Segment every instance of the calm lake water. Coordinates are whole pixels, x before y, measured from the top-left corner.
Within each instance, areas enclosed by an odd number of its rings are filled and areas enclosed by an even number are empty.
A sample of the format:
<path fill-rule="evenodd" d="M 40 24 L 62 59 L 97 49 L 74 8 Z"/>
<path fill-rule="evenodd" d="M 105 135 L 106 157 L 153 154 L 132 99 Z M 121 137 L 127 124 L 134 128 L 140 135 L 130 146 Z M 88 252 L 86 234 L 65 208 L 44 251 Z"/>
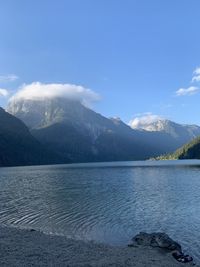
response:
<path fill-rule="evenodd" d="M 0 168 L 0 223 L 20 227 L 40 229 L 45 232 L 59 234 L 78 239 L 91 240 L 116 245 L 127 244 L 134 235 L 141 231 L 163 231 L 182 244 L 184 250 L 190 252 L 196 259 L 200 259 L 200 161 L 168 161 L 156 162 L 147 161 L 145 162 L 129 162 L 107 163 L 81 164 L 27 167 L 5 168 Z"/>

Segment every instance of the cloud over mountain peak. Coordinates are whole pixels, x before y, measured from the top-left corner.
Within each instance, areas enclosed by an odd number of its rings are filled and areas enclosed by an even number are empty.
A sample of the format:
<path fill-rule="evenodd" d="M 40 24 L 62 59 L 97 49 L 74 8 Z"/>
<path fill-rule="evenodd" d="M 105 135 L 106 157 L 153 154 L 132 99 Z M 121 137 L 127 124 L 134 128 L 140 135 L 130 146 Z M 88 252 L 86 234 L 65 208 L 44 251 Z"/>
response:
<path fill-rule="evenodd" d="M 101 98 L 100 97 L 97 93 L 92 90 L 79 85 L 54 83 L 48 84 L 38 82 L 34 82 L 30 84 L 25 84 L 21 87 L 19 89 L 16 94 L 15 94 L 10 98 L 10 102 L 20 100 L 42 100 L 48 98 L 54 98 L 58 97 L 70 99 L 79 101 L 85 105 L 90 106 L 93 102 L 97 101 Z"/>
<path fill-rule="evenodd" d="M 139 114 L 134 118 L 128 123 L 131 128 L 136 129 L 145 129 L 145 130 L 154 123 L 165 120 L 162 116 L 153 114 L 150 112 L 146 112 L 148 113 Z"/>

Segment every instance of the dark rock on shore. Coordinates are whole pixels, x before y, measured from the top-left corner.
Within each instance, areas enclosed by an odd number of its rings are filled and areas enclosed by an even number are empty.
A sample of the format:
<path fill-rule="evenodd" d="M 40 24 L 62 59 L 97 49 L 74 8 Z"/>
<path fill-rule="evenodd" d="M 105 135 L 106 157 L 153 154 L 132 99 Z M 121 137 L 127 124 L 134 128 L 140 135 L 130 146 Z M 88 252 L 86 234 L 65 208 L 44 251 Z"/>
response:
<path fill-rule="evenodd" d="M 138 245 L 142 246 L 146 246 L 157 247 L 161 248 L 171 251 L 177 250 L 176 251 L 182 252 L 182 249 L 180 244 L 173 240 L 165 233 L 159 233 L 161 232 L 155 233 L 150 233 L 150 234 L 143 232 L 141 232 L 135 236 L 132 240 L 134 242 L 130 245 L 133 246 Z"/>

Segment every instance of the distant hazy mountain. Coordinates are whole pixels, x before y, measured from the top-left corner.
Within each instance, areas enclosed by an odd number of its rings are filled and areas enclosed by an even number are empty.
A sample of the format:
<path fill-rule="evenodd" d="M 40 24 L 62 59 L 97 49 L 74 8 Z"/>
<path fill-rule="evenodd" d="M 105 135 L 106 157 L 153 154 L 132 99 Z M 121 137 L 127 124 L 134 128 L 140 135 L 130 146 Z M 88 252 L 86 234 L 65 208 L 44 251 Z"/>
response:
<path fill-rule="evenodd" d="M 149 131 L 142 129 L 132 129 L 118 118 L 114 118 L 108 119 L 90 109 L 83 106 L 80 102 L 61 98 L 53 98 L 33 100 L 19 99 L 13 99 L 9 104 L 8 111 L 23 121 L 30 129 L 33 136 L 44 145 L 58 154 L 62 158 L 68 162 L 108 161 L 123 160 L 140 160 L 145 159 L 174 151 L 181 146 L 193 138 L 194 135 L 200 134 L 200 129 L 192 126 L 182 126 L 169 121 L 162 122 L 163 128 L 156 126 L 157 130 L 153 131 L 153 128 Z"/>
<path fill-rule="evenodd" d="M 196 125 L 186 125 L 178 124 L 174 122 L 169 120 L 159 119 L 159 120 L 142 125 L 142 128 L 144 130 L 154 132 L 162 132 L 168 134 L 175 140 L 177 140 L 177 145 L 185 144 L 186 143 L 200 135 L 200 127 Z M 141 128 L 134 128 L 137 129 L 141 129 Z"/>
<path fill-rule="evenodd" d="M 61 159 L 53 153 L 43 147 L 30 133 L 27 127 L 23 122 L 6 112 L 0 107 L 0 166 L 5 166 L 28 165 L 41 164 L 54 163 L 58 163 Z"/>

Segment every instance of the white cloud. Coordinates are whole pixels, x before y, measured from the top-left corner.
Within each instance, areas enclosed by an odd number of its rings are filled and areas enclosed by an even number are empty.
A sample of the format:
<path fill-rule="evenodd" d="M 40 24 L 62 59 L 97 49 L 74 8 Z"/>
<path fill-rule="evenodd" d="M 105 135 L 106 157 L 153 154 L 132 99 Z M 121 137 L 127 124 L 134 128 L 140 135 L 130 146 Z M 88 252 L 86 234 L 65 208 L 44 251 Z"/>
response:
<path fill-rule="evenodd" d="M 79 101 L 85 105 L 90 106 L 91 103 L 99 100 L 100 96 L 92 90 L 79 85 L 69 84 L 57 84 L 59 83 L 51 84 L 45 84 L 38 82 L 34 82 L 30 84 L 25 84 L 19 89 L 17 93 L 10 98 L 10 101 L 15 101 L 20 99 L 33 100 L 42 100 L 46 98 L 51 98 L 60 97 Z"/>
<path fill-rule="evenodd" d="M 7 97 L 9 93 L 7 93 L 9 92 L 5 89 L 0 88 L 0 97 Z"/>
<path fill-rule="evenodd" d="M 17 75 L 13 74 L 10 74 L 6 75 L 0 75 L 0 82 L 11 82 L 17 80 L 19 77 Z"/>
<path fill-rule="evenodd" d="M 200 82 L 200 75 L 197 75 L 192 78 L 192 83 L 196 82 Z"/>
<path fill-rule="evenodd" d="M 193 95 L 199 92 L 200 91 L 200 87 L 198 86 L 191 86 L 187 88 L 181 88 L 179 89 L 175 92 L 176 96 L 188 96 Z M 193 72 L 193 76 L 191 82 L 192 83 L 196 83 L 200 82 L 200 67 L 197 67 Z"/>
<path fill-rule="evenodd" d="M 165 120 L 162 116 L 153 114 L 151 112 L 147 112 L 147 113 L 140 114 L 136 114 L 137 117 L 133 118 L 128 124 L 131 128 L 136 129 L 143 129 L 147 130 L 148 128 L 151 124 L 161 120 Z"/>
<path fill-rule="evenodd" d="M 192 86 L 188 88 L 180 88 L 180 89 L 176 91 L 176 95 L 179 96 L 191 95 L 196 94 L 199 90 L 199 88 L 194 86 Z"/>
<path fill-rule="evenodd" d="M 194 74 L 200 75 L 200 67 L 197 67 L 194 72 Z"/>
<path fill-rule="evenodd" d="M 200 82 L 200 67 L 198 67 L 198 69 L 197 67 L 193 73 L 192 83 L 193 82 Z"/>

